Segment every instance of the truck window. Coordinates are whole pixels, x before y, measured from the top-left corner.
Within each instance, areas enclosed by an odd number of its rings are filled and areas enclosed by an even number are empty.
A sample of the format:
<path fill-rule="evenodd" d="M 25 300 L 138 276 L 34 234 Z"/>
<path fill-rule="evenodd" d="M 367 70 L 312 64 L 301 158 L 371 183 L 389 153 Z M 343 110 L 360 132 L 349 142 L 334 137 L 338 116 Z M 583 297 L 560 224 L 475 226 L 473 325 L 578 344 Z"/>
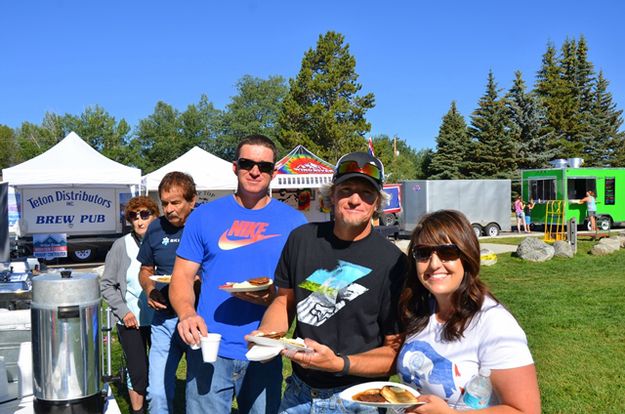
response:
<path fill-rule="evenodd" d="M 590 178 L 585 177 L 581 178 L 568 178 L 567 183 L 567 198 L 570 199 L 577 200 L 581 199 L 585 197 L 587 191 L 591 190 L 596 193 L 596 189 L 595 178 Z"/>
<path fill-rule="evenodd" d="M 557 200 L 556 191 L 556 180 L 550 178 L 548 179 L 532 179 L 528 181 L 528 186 L 530 194 L 530 197 L 539 202 L 553 200 Z"/>
<path fill-rule="evenodd" d="M 605 180 L 604 196 L 605 195 L 604 201 L 605 205 L 614 205 L 615 203 L 615 178 L 613 177 L 606 177 Z"/>

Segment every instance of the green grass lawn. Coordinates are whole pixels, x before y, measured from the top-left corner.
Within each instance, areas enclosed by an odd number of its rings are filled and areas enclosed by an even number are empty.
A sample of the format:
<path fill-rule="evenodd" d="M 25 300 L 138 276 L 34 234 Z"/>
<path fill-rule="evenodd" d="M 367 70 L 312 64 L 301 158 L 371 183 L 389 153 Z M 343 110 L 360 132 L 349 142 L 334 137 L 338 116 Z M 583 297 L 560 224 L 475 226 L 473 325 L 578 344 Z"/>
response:
<path fill-rule="evenodd" d="M 599 257 L 587 254 L 594 242 L 579 241 L 577 255 L 572 259 L 556 258 L 544 263 L 525 262 L 509 253 L 498 255 L 498 263 L 491 267 L 482 267 L 482 276 L 497 297 L 516 317 L 526 333 L 537 367 L 543 410 L 545 414 L 608 413 L 620 414 L 625 413 L 625 309 L 625 249 L 608 256 Z M 521 238 L 483 239 L 487 242 L 519 244 Z M 178 371 L 180 396 L 184 395 L 184 360 Z M 123 390 L 116 390 L 122 412 L 128 412 Z M 177 412 L 183 412 L 184 402 L 182 398 L 177 400 Z M 115 340 L 116 356 L 114 361 L 119 362 L 119 346 Z M 285 378 L 290 372 L 290 365 L 287 361 L 284 370 Z"/>

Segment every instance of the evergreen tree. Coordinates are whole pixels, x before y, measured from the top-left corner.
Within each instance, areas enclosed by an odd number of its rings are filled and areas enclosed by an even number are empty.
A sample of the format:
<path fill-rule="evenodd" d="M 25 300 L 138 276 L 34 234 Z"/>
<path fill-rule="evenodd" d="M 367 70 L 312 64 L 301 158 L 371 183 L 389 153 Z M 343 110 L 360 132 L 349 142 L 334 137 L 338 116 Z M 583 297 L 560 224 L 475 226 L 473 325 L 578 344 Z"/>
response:
<path fill-rule="evenodd" d="M 577 96 L 579 100 L 579 109 L 582 114 L 590 112 L 593 105 L 593 94 L 594 86 L 596 82 L 594 68 L 593 64 L 588 59 L 588 47 L 585 38 L 581 36 L 575 52 L 575 67 L 574 90 L 575 96 Z"/>
<path fill-rule="evenodd" d="M 549 133 L 547 128 L 546 111 L 534 93 L 527 93 L 525 84 L 520 71 L 516 71 L 513 85 L 507 94 L 505 102 L 511 122 L 511 138 L 515 148 L 517 169 L 533 169 L 545 167 L 554 156 L 554 150 L 548 148 Z"/>
<path fill-rule="evenodd" d="M 417 167 L 415 179 L 428 179 L 430 176 L 430 168 L 434 152 L 431 148 L 426 148 L 419 150 L 416 154 L 416 159 Z"/>
<path fill-rule="evenodd" d="M 563 78 L 562 73 L 562 69 L 559 64 L 556 50 L 553 44 L 549 43 L 547 49 L 542 59 L 542 65 L 537 74 L 537 80 L 535 90 L 547 112 L 548 133 L 550 133 L 549 148 L 555 151 L 554 157 L 558 158 L 567 157 L 572 152 L 567 140 L 567 133 L 568 129 L 566 121 L 571 118 L 570 114 L 574 113 L 575 103 L 572 97 L 572 92 Z"/>
<path fill-rule="evenodd" d="M 471 144 L 469 140 L 466 123 L 463 116 L 458 112 L 455 101 L 452 101 L 449 111 L 443 118 L 436 141 L 437 146 L 429 167 L 429 174 L 431 179 L 458 179 L 465 178 L 466 170 L 466 157 L 470 150 Z"/>
<path fill-rule="evenodd" d="M 617 110 L 611 94 L 608 90 L 609 83 L 604 77 L 600 70 L 594 92 L 590 114 L 589 139 L 585 140 L 584 151 L 584 156 L 585 164 L 591 166 L 609 167 L 610 166 L 625 166 L 620 153 L 625 145 L 625 134 L 619 130 L 623 123 L 622 114 L 623 110 Z"/>
<path fill-rule="evenodd" d="M 361 96 L 357 95 L 362 87 L 357 81 L 358 77 L 355 71 L 356 59 L 349 53 L 349 45 L 344 43 L 343 35 L 330 31 L 324 35 L 320 35 L 315 49 L 310 49 L 305 53 L 300 71 L 297 76 L 289 81 L 290 89 L 284 100 L 283 108 L 279 117 L 280 128 L 279 141 L 286 150 L 301 144 L 332 163 L 345 153 L 360 149 L 365 135 L 371 128 L 365 117 L 366 110 L 374 107 L 374 95 L 370 93 Z"/>
<path fill-rule="evenodd" d="M 474 143 L 475 149 L 469 164 L 470 176 L 476 178 L 510 178 L 514 175 L 516 162 L 514 152 L 514 145 L 511 139 L 510 132 L 511 122 L 506 109 L 504 100 L 499 99 L 499 94 L 493 73 L 489 71 L 488 79 L 485 94 L 480 98 L 478 108 L 473 112 L 469 129 L 469 135 Z"/>
<path fill-rule="evenodd" d="M 563 158 L 583 156 L 585 142 L 591 139 L 590 135 L 592 96 L 592 91 L 594 83 L 594 72 L 592 63 L 587 60 L 588 48 L 585 40 L 582 36 L 579 42 L 567 39 L 562 46 L 560 56 L 556 56 L 554 45 L 549 44 L 543 59 L 542 66 L 538 73 L 536 90 L 547 110 L 547 116 L 549 127 L 552 132 L 550 147 L 555 150 L 555 157 Z"/>

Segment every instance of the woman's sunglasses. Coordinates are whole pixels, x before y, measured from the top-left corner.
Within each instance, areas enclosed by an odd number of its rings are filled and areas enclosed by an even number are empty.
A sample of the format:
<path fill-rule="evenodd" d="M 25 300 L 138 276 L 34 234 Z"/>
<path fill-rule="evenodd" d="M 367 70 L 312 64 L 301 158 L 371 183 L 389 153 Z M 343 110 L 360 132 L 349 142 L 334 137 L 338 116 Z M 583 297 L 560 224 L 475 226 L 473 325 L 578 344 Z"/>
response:
<path fill-rule="evenodd" d="M 460 249 L 454 244 L 445 244 L 441 245 L 417 245 L 413 248 L 412 255 L 417 262 L 426 262 L 430 259 L 434 251 L 442 262 L 453 261 L 460 258 Z"/>
<path fill-rule="evenodd" d="M 257 166 L 260 172 L 270 174 L 274 171 L 275 165 L 274 163 L 266 161 L 254 161 L 249 159 L 243 158 L 239 158 L 237 161 L 237 166 L 241 169 L 248 170 L 252 170 L 254 166 Z"/>
<path fill-rule="evenodd" d="M 143 220 L 147 220 L 152 214 L 152 212 L 148 210 L 143 210 L 139 211 L 132 211 L 128 213 L 128 218 L 132 221 L 137 220 L 139 217 Z"/>
<path fill-rule="evenodd" d="M 359 165 L 358 162 L 349 160 L 351 161 L 344 161 L 338 164 L 336 168 L 336 174 L 337 176 L 348 173 L 360 173 L 368 176 L 374 179 L 379 182 L 383 181 L 383 172 L 375 165 L 367 163 L 362 166 Z"/>

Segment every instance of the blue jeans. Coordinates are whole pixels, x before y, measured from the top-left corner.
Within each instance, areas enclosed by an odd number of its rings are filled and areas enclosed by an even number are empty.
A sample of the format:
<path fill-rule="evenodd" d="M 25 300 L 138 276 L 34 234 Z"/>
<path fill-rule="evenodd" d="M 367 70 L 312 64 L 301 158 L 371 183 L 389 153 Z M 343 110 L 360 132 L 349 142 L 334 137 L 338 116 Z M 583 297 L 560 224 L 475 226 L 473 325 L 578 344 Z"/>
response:
<path fill-rule="evenodd" d="M 174 413 L 174 400 L 176 380 L 176 372 L 182 355 L 190 349 L 180 338 L 176 328 L 178 317 L 172 317 L 165 312 L 159 311 L 154 313 L 151 329 L 151 346 L 149 354 L 149 368 L 148 375 L 149 379 L 147 400 L 150 414 L 163 414 Z"/>
<path fill-rule="evenodd" d="M 340 392 L 350 387 L 342 387 L 323 389 L 316 389 L 309 386 L 293 374 L 286 381 L 287 385 L 284 393 L 279 412 L 284 414 L 335 413 L 354 413 L 379 414 L 378 408 L 361 405 L 357 403 L 342 400 L 339 396 Z"/>
<path fill-rule="evenodd" d="M 215 363 L 203 363 L 201 350 L 188 352 L 187 357 L 188 376 L 186 392 L 186 404 L 187 414 L 203 413 L 226 414 L 231 412 L 233 397 L 236 396 L 239 413 L 268 414 L 276 414 L 280 403 L 282 379 L 282 362 L 280 356 L 266 363 L 254 362 L 218 357 Z"/>

